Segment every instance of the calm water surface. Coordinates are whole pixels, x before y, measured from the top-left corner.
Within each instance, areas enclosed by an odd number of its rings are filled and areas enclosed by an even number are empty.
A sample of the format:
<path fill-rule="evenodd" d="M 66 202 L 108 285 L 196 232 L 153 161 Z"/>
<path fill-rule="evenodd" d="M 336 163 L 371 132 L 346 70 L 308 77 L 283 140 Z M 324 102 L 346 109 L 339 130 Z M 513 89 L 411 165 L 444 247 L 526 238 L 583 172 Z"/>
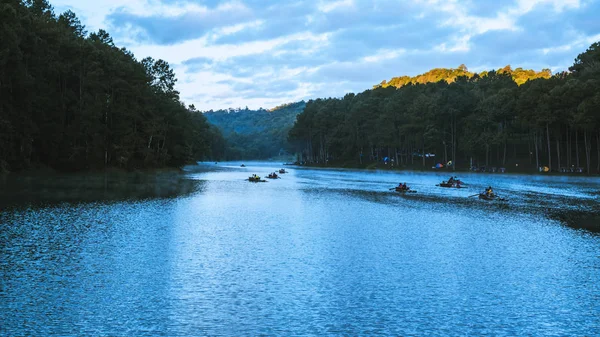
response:
<path fill-rule="evenodd" d="M 237 163 L 190 167 L 185 174 L 139 174 L 77 175 L 46 177 L 9 176 L 0 181 L 0 336 L 54 335 L 137 336 L 376 335 L 497 335 L 600 336 L 600 234 L 568 227 L 553 216 L 556 211 L 598 215 L 600 183 L 599 178 L 461 174 L 468 187 L 458 191 L 434 186 L 449 177 L 437 174 L 290 168 L 281 179 L 260 184 L 243 181 L 252 173 L 264 175 L 278 168 L 267 163 L 248 164 L 245 169 Z M 488 202 L 470 197 L 490 184 L 509 202 Z M 388 190 L 404 180 L 419 192 L 402 196 Z"/>

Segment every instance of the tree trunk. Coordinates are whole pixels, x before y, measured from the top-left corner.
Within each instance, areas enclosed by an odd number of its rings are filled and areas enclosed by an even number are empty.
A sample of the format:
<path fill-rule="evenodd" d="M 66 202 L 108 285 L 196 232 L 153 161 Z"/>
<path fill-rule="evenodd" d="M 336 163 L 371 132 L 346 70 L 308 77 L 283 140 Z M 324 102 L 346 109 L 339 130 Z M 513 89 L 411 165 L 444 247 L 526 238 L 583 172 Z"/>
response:
<path fill-rule="evenodd" d="M 560 142 L 558 137 L 557 136 L 556 141 L 557 156 L 558 162 L 558 167 L 557 165 L 559 172 L 561 169 L 561 165 L 560 148 Z"/>
<path fill-rule="evenodd" d="M 504 143 L 504 147 L 503 156 L 502 166 L 505 167 L 506 165 L 506 157 L 507 147 L 507 143 L 505 139 Z"/>
<path fill-rule="evenodd" d="M 312 135 L 310 135 L 309 138 L 309 153 L 308 153 L 310 161 L 313 162 L 314 162 L 314 154 L 312 140 Z M 310 134 L 310 129 L 309 132 Z"/>
<path fill-rule="evenodd" d="M 551 150 L 551 146 L 549 130 L 549 123 L 547 123 L 546 126 L 547 141 L 548 151 L 548 166 L 550 173 L 552 170 L 552 163 Z"/>
<path fill-rule="evenodd" d="M 597 166 L 597 172 L 600 172 L 600 130 L 597 134 L 597 156 L 598 154 L 597 161 L 598 161 Z"/>
<path fill-rule="evenodd" d="M 567 164 L 566 162 L 567 171 L 571 166 L 571 155 L 572 157 L 571 149 L 572 151 L 571 142 L 571 138 L 570 127 L 567 127 L 567 147 L 566 151 L 567 151 L 566 156 Z"/>
<path fill-rule="evenodd" d="M 585 148 L 586 158 L 587 173 L 590 174 L 590 166 L 591 144 L 591 138 L 588 142 L 587 130 L 585 130 L 584 133 Z"/>
<path fill-rule="evenodd" d="M 108 153 L 107 151 L 108 147 L 107 145 L 108 139 L 107 135 L 108 131 L 108 113 L 105 109 L 105 123 L 104 142 L 104 153 L 105 151 L 104 158 L 104 164 L 105 168 L 107 166 L 108 158 Z"/>
<path fill-rule="evenodd" d="M 444 164 L 447 164 L 448 160 L 447 157 L 448 159 L 447 152 L 447 148 L 445 140 L 443 143 L 444 147 Z"/>
<path fill-rule="evenodd" d="M 533 152 L 531 148 L 531 137 L 528 137 L 528 148 L 529 162 L 530 166 L 533 162 L 532 154 Z M 515 159 L 516 157 L 516 149 L 515 151 Z"/>
<path fill-rule="evenodd" d="M 500 162 L 500 146 L 498 145 L 496 145 L 496 162 L 495 162 L 497 166 Z"/>
<path fill-rule="evenodd" d="M 426 164 L 425 159 L 425 141 L 423 137 L 422 153 L 422 157 L 423 167 L 424 169 Z"/>
<path fill-rule="evenodd" d="M 538 139 L 537 130 L 534 134 L 535 155 L 536 163 L 536 171 L 539 170 L 539 154 L 538 147 L 539 149 L 538 143 Z"/>
<path fill-rule="evenodd" d="M 578 143 L 578 130 L 576 130 L 575 140 L 576 146 L 576 163 L 578 169 L 580 166 L 579 148 Z"/>
<path fill-rule="evenodd" d="M 452 127 L 452 170 L 455 171 L 456 165 L 456 120 L 453 120 Z"/>

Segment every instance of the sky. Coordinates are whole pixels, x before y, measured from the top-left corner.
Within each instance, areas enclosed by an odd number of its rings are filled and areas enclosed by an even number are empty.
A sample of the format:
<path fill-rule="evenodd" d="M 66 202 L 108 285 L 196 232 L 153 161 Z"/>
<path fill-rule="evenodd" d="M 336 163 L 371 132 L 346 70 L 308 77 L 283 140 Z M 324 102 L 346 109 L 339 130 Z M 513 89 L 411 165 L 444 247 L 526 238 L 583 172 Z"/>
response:
<path fill-rule="evenodd" d="M 131 50 L 139 60 L 148 56 L 168 61 L 178 76 L 177 87 L 185 104 L 193 104 L 200 110 L 246 107 L 253 109 L 274 107 L 281 104 L 320 97 L 341 97 L 348 92 L 361 92 L 395 76 L 421 74 L 433 68 L 455 68 L 464 63 L 471 72 L 502 68 L 506 65 L 538 70 L 549 68 L 554 72 L 566 70 L 577 56 L 600 38 L 600 0 L 252 0 L 50 0 L 57 14 L 70 9 L 75 12 L 89 32 L 106 29 L 118 46 Z"/>

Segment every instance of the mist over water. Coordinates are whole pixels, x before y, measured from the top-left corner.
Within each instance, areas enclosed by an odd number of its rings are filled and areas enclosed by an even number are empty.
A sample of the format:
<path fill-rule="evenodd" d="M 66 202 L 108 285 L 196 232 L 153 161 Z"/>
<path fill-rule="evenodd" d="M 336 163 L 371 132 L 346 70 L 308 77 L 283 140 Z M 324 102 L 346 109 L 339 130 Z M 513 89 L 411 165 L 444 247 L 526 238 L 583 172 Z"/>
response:
<path fill-rule="evenodd" d="M 253 172 L 262 176 L 282 167 L 267 163 L 219 163 L 188 167 L 183 174 L 87 174 L 46 177 L 7 176 L 0 184 L 0 335 L 150 335 L 186 336 L 195 335 L 533 335 L 600 335 L 600 234 L 577 228 L 599 214 L 599 178 L 550 176 L 455 174 L 466 183 L 466 189 L 446 189 L 434 186 L 451 174 L 302 168 L 285 167 L 290 172 L 263 184 L 245 181 Z M 490 202 L 471 197 L 489 185 L 508 202 Z M 418 193 L 402 195 L 388 190 L 403 181 Z"/>

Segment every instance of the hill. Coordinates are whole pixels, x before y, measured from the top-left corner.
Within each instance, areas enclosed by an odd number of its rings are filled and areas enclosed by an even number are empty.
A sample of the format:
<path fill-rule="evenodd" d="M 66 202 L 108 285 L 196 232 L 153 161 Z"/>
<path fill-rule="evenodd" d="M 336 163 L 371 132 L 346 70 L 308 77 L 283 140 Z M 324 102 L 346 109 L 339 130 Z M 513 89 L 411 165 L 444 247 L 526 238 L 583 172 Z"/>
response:
<path fill-rule="evenodd" d="M 460 65 L 457 69 L 445 68 L 437 68 L 427 71 L 429 72 L 412 77 L 408 76 L 394 77 L 388 81 L 384 80 L 379 84 L 373 87 L 394 87 L 399 88 L 409 84 L 418 84 L 435 83 L 444 80 L 449 83 L 453 83 L 457 77 L 464 76 L 470 79 L 475 76 L 482 77 L 487 76 L 488 70 L 480 73 L 469 72 L 465 65 Z M 541 78 L 547 79 L 551 77 L 552 73 L 548 68 L 538 72 L 521 68 L 517 68 L 513 70 L 511 66 L 508 65 L 503 68 L 496 70 L 496 73 L 503 73 L 510 74 L 513 80 L 517 85 L 521 85 L 530 80 Z"/>
<path fill-rule="evenodd" d="M 227 159 L 266 159 L 286 153 L 289 148 L 287 137 L 289 131 L 294 124 L 297 115 L 303 111 L 306 103 L 303 101 L 278 106 L 269 110 L 261 109 L 257 110 L 243 109 L 231 109 L 204 112 L 204 115 L 210 123 L 220 129 L 228 143 Z"/>

